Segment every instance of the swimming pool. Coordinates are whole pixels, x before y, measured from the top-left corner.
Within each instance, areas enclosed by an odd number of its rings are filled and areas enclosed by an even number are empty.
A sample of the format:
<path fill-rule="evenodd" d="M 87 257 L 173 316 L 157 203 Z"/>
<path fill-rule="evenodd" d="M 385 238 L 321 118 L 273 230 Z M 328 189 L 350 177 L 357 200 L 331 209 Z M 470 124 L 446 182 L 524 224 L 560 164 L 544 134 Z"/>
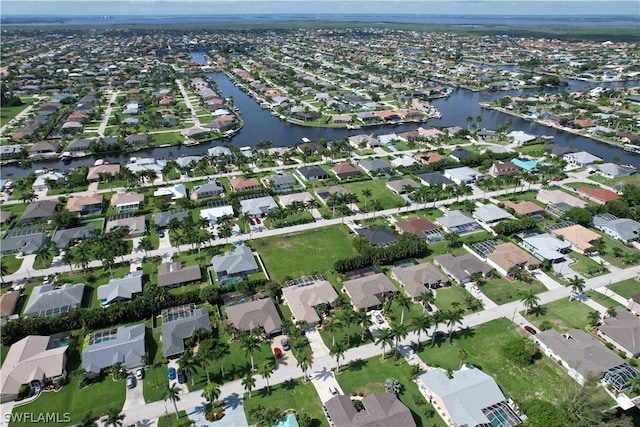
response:
<path fill-rule="evenodd" d="M 273 426 L 275 427 L 299 427 L 299 425 L 295 416 L 292 412 L 280 419 L 278 423 Z"/>

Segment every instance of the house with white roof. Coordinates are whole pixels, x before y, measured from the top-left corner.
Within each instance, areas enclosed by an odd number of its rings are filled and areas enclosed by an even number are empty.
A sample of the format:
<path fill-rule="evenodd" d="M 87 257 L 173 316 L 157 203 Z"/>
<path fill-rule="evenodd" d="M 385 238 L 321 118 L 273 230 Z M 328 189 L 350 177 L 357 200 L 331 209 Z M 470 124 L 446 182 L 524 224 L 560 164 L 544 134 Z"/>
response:
<path fill-rule="evenodd" d="M 567 153 L 562 157 L 568 162 L 568 166 L 579 167 L 584 167 L 592 164 L 597 161 L 602 161 L 602 159 L 585 151 L 574 153 Z"/>
<path fill-rule="evenodd" d="M 180 183 L 170 187 L 164 187 L 154 191 L 153 195 L 156 197 L 160 197 L 170 202 L 176 201 L 178 199 L 187 197 L 187 191 L 185 185 Z"/>
<path fill-rule="evenodd" d="M 536 137 L 537 136 L 528 134 L 522 131 L 513 131 L 509 133 L 508 132 L 507 136 L 520 145 L 532 141 L 536 139 Z"/>
<path fill-rule="evenodd" d="M 473 217 L 480 222 L 489 226 L 494 225 L 505 219 L 515 219 L 515 217 L 505 210 L 495 205 L 491 204 L 487 204 L 479 207 L 473 212 Z"/>
<path fill-rule="evenodd" d="M 571 243 L 560 240 L 548 233 L 543 233 L 523 238 L 520 243 L 524 248 L 532 252 L 535 257 L 541 260 L 549 260 L 553 262 L 560 262 L 565 259 L 564 254 L 568 253 L 571 247 Z"/>
<path fill-rule="evenodd" d="M 101 305 L 104 306 L 118 301 L 131 300 L 142 293 L 142 287 L 143 271 L 140 270 L 126 273 L 123 278 L 117 278 L 111 279 L 108 283 L 97 288 L 97 297 Z"/>
<path fill-rule="evenodd" d="M 465 166 L 463 167 L 453 168 L 444 170 L 444 176 L 452 180 L 457 184 L 461 185 L 466 184 L 470 184 L 480 179 L 484 176 L 482 173 L 478 172 L 471 168 Z"/>
<path fill-rule="evenodd" d="M 471 218 L 459 210 L 448 211 L 446 216 L 441 217 L 436 220 L 447 232 L 460 234 L 474 232 L 480 230 L 481 226 L 472 218 Z"/>
<path fill-rule="evenodd" d="M 269 210 L 279 207 L 277 203 L 272 196 L 268 195 L 263 196 L 241 200 L 240 199 L 241 211 L 246 214 L 253 218 L 259 217 L 260 218 L 265 216 Z"/>

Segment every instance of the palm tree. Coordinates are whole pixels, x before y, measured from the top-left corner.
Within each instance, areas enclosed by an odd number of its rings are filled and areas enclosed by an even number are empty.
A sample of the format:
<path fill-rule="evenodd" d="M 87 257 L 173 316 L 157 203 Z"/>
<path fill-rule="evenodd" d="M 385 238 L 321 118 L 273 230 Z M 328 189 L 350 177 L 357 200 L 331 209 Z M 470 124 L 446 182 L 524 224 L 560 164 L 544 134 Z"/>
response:
<path fill-rule="evenodd" d="M 401 324 L 396 324 L 391 327 L 391 333 L 394 340 L 394 355 L 397 359 L 399 352 L 399 344 L 400 340 L 406 338 L 408 334 L 408 330 L 406 326 Z"/>
<path fill-rule="evenodd" d="M 448 331 L 449 339 L 450 343 L 452 343 L 452 336 L 454 327 L 458 324 L 462 324 L 463 317 L 462 314 L 462 310 L 450 310 L 445 313 L 446 321 L 449 328 L 449 333 Z"/>
<path fill-rule="evenodd" d="M 523 295 L 520 301 L 522 302 L 526 309 L 525 315 L 526 314 L 527 314 L 533 309 L 539 305 L 540 299 L 532 290 L 531 290 L 523 294 Z"/>
<path fill-rule="evenodd" d="M 307 380 L 307 370 L 312 366 L 313 362 L 311 358 L 311 353 L 306 353 L 298 357 L 297 366 L 300 367 L 303 372 L 303 381 L 306 382 Z"/>
<path fill-rule="evenodd" d="M 377 337 L 375 342 L 376 344 L 380 344 L 382 348 L 382 354 L 381 359 L 385 361 L 385 348 L 388 344 L 390 347 L 393 343 L 394 339 L 390 329 L 382 329 Z"/>
<path fill-rule="evenodd" d="M 358 311 L 359 321 L 362 328 L 360 340 L 362 342 L 364 341 L 364 337 L 367 330 L 372 326 L 373 322 L 370 315 L 365 311 L 360 311 L 359 313 Z"/>
<path fill-rule="evenodd" d="M 432 340 L 431 347 L 435 346 L 435 340 L 437 336 L 437 332 L 438 325 L 446 320 L 445 317 L 444 313 L 440 311 L 438 311 L 432 316 L 434 325 L 434 330 L 432 336 Z"/>
<path fill-rule="evenodd" d="M 572 292 L 569 297 L 569 301 L 573 300 L 574 295 L 577 294 L 581 294 L 585 288 L 585 281 L 582 277 L 575 276 L 569 281 L 569 285 L 572 291 Z"/>
<path fill-rule="evenodd" d="M 88 268 L 88 267 L 91 260 L 91 254 L 89 250 L 85 250 L 84 251 L 85 247 L 84 245 L 79 248 L 82 250 L 78 250 L 75 255 L 76 257 L 75 261 L 83 270 L 86 275 Z"/>
<path fill-rule="evenodd" d="M 275 368 L 271 362 L 269 361 L 265 361 L 264 363 L 260 365 L 259 370 L 260 375 L 266 380 L 267 386 L 267 393 L 270 393 L 270 390 L 269 379 L 271 375 L 275 370 Z"/>
<path fill-rule="evenodd" d="M 401 307 L 401 325 L 403 324 L 404 320 L 405 309 L 409 309 L 412 305 L 413 303 L 410 297 L 405 294 L 400 293 L 396 299 L 397 304 Z"/>
<path fill-rule="evenodd" d="M 423 312 L 424 314 L 427 310 L 427 306 L 428 306 L 433 303 L 434 303 L 435 299 L 432 292 L 430 291 L 426 291 L 422 293 L 421 293 L 419 297 L 419 299 L 423 306 Z"/>
<path fill-rule="evenodd" d="M 241 349 L 245 351 L 250 356 L 251 366 L 251 370 L 253 371 L 255 370 L 254 359 L 254 352 L 260 348 L 262 341 L 252 334 L 246 334 L 241 337 Z"/>
<path fill-rule="evenodd" d="M 146 236 L 140 240 L 138 246 L 138 248 L 145 251 L 145 255 L 148 256 L 149 251 L 153 249 L 153 244 L 150 239 L 149 236 Z"/>
<path fill-rule="evenodd" d="M 193 387 L 195 384 L 194 379 L 200 360 L 194 357 L 190 349 L 185 351 L 178 361 L 178 364 L 180 368 L 187 376 L 191 377 Z"/>
<path fill-rule="evenodd" d="M 349 346 L 350 342 L 350 329 L 351 323 L 354 319 L 355 315 L 355 313 L 350 305 L 348 305 L 343 307 L 342 312 L 341 310 L 340 315 L 346 327 L 347 331 L 347 346 Z"/>
<path fill-rule="evenodd" d="M 609 307 L 606 312 L 607 317 L 614 317 L 614 319 L 617 315 L 617 309 L 614 307 Z"/>
<path fill-rule="evenodd" d="M 215 350 L 214 345 L 219 344 L 217 343 L 210 345 L 200 345 L 197 353 L 195 357 L 198 365 L 204 367 L 205 371 L 208 383 L 210 381 L 209 366 L 209 361 L 213 358 Z"/>
<path fill-rule="evenodd" d="M 432 324 L 432 317 L 428 315 L 423 316 L 412 318 L 412 326 L 414 326 L 418 334 L 418 344 L 420 344 L 421 331 L 427 333 Z"/>
<path fill-rule="evenodd" d="M 255 386 L 256 382 L 256 380 L 251 371 L 248 371 L 243 378 L 241 382 L 245 390 L 249 393 L 250 397 L 252 397 L 252 390 Z"/>
<path fill-rule="evenodd" d="M 73 249 L 68 245 L 64 248 L 64 253 L 62 257 L 62 261 L 69 266 L 72 273 L 74 272 L 73 267 L 73 265 L 76 259 L 74 252 L 70 249 Z"/>
<path fill-rule="evenodd" d="M 338 318 L 334 311 L 334 314 L 329 316 L 326 318 L 324 328 L 328 331 L 332 333 L 332 346 L 335 346 L 335 334 L 337 330 L 343 326 L 342 320 L 339 317 Z"/>
<path fill-rule="evenodd" d="M 332 346 L 330 350 L 330 355 L 336 357 L 337 368 L 336 371 L 338 374 L 340 371 L 340 359 L 344 357 L 344 354 L 346 350 L 346 347 L 344 343 L 339 342 Z"/>
<path fill-rule="evenodd" d="M 222 239 L 226 239 L 226 243 L 228 243 L 228 239 L 232 236 L 232 229 L 230 225 L 226 222 L 223 223 L 223 224 L 219 226 L 218 231 L 218 238 Z"/>
<path fill-rule="evenodd" d="M 124 419 L 125 419 L 125 415 L 120 412 L 117 408 L 109 408 L 107 411 L 105 420 L 104 421 L 104 425 L 107 427 L 111 426 L 116 427 L 122 427 Z"/>
<path fill-rule="evenodd" d="M 204 388 L 202 393 L 202 397 L 206 399 L 210 403 L 213 408 L 214 405 L 214 401 L 217 400 L 221 393 L 220 387 L 215 383 L 208 381 Z"/>
<path fill-rule="evenodd" d="M 49 246 L 50 245 L 46 244 L 42 246 L 40 246 L 34 251 L 35 255 L 35 261 L 36 261 L 44 266 L 45 266 L 49 257 Z"/>
<path fill-rule="evenodd" d="M 601 315 L 599 311 L 595 310 L 588 313 L 588 317 L 589 323 L 591 326 L 596 327 L 600 321 L 601 319 Z"/>
<path fill-rule="evenodd" d="M 367 212 L 367 204 L 368 198 L 372 196 L 372 192 L 371 189 L 366 188 L 362 190 L 362 195 L 364 196 L 365 200 L 365 212 Z"/>
<path fill-rule="evenodd" d="M 467 351 L 463 349 L 460 349 L 458 353 L 458 358 L 460 361 L 459 369 L 461 368 L 465 360 L 467 360 L 469 355 Z"/>
<path fill-rule="evenodd" d="M 89 413 L 86 413 L 78 427 L 96 427 L 98 426 L 97 422 L 98 418 L 99 417 L 93 416 L 91 412 L 87 412 Z"/>
<path fill-rule="evenodd" d="M 166 388 L 163 392 L 163 400 L 171 400 L 174 406 L 176 417 L 178 418 L 180 417 L 178 411 L 177 405 L 177 401 L 180 401 L 180 397 L 179 395 L 181 388 L 176 385 L 167 384 Z"/>
<path fill-rule="evenodd" d="M 230 349 L 228 343 L 224 342 L 218 341 L 213 348 L 213 353 L 210 358 L 215 361 L 219 361 L 220 363 L 221 375 L 223 379 L 225 375 L 224 370 L 224 358 L 230 354 Z"/>

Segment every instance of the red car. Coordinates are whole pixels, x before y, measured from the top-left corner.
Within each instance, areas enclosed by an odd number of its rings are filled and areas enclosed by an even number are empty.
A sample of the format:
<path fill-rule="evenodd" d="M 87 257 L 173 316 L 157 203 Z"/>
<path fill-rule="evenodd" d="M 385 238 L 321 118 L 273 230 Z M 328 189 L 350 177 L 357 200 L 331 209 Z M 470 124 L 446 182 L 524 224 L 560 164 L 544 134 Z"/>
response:
<path fill-rule="evenodd" d="M 524 328 L 526 331 L 533 335 L 536 335 L 537 333 L 537 331 L 533 328 L 531 326 L 525 325 Z"/>
<path fill-rule="evenodd" d="M 276 358 L 281 358 L 282 356 L 282 352 L 280 348 L 279 347 L 275 347 L 273 351 Z"/>
<path fill-rule="evenodd" d="M 255 220 L 257 224 L 261 224 L 261 220 L 258 218 L 255 219 Z"/>

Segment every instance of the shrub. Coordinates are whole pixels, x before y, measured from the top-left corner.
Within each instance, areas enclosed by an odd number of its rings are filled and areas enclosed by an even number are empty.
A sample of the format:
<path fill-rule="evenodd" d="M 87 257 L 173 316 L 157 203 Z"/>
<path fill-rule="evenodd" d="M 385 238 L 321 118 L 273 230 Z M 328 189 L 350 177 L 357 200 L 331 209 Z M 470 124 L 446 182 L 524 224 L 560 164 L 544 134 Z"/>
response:
<path fill-rule="evenodd" d="M 518 366 L 525 367 L 533 363 L 534 359 L 539 355 L 539 350 L 535 344 L 530 340 L 524 337 L 515 337 L 504 343 L 501 349 L 503 355 Z"/>

